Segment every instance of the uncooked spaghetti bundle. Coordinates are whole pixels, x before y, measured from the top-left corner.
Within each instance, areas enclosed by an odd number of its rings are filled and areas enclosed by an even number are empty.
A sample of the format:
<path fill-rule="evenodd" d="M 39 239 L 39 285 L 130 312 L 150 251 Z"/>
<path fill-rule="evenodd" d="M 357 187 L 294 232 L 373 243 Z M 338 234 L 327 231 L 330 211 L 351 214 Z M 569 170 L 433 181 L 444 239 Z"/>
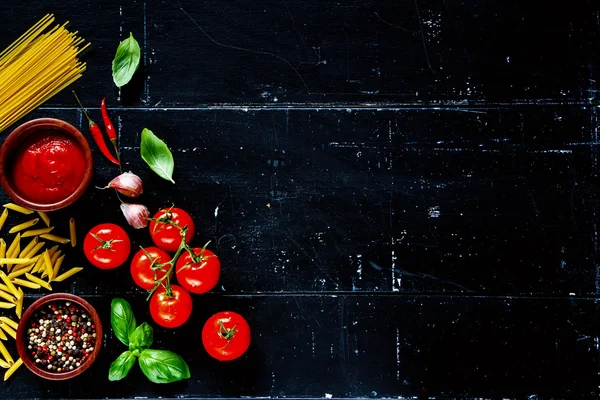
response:
<path fill-rule="evenodd" d="M 80 61 L 78 56 L 90 43 L 84 44 L 85 40 L 77 36 L 77 32 L 69 32 L 66 28 L 68 22 L 62 25 L 54 24 L 55 18 L 53 14 L 48 14 L 39 21 L 13 43 L 0 53 L 0 133 L 16 121 L 39 106 L 69 85 L 81 77 L 86 68 L 86 64 Z"/>

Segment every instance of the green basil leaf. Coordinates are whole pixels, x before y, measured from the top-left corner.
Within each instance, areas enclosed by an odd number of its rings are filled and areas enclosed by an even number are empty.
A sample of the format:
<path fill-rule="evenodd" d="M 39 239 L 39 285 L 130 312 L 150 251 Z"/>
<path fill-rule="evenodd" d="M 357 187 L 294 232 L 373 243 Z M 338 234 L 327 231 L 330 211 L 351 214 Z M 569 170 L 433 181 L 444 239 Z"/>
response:
<path fill-rule="evenodd" d="M 136 327 L 136 320 L 129 303 L 125 300 L 121 298 L 116 298 L 112 300 L 111 307 L 111 324 L 115 334 L 120 341 L 126 345 L 129 345 L 129 337 Z"/>
<path fill-rule="evenodd" d="M 153 329 L 148 323 L 144 322 L 133 331 L 129 338 L 129 348 L 132 352 L 134 350 L 145 349 L 151 346 L 153 342 Z"/>
<path fill-rule="evenodd" d="M 190 374 L 188 366 L 184 360 L 178 355 L 172 352 L 164 350 L 155 350 L 147 349 L 142 352 L 139 358 L 139 362 L 141 370 L 151 382 L 158 383 L 169 383 L 190 378 Z"/>
<path fill-rule="evenodd" d="M 110 365 L 109 372 L 109 381 L 117 381 L 122 379 L 126 377 L 133 366 L 136 360 L 135 356 L 129 351 L 125 351 Z"/>
<path fill-rule="evenodd" d="M 164 179 L 175 183 L 172 177 L 174 166 L 174 162 L 173 157 L 167 145 L 152 132 L 148 129 L 144 128 L 141 135 L 141 157 L 155 173 Z"/>
<path fill-rule="evenodd" d="M 138 42 L 133 37 L 132 33 L 130 33 L 130 37 L 122 41 L 119 45 L 114 59 L 112 63 L 112 69 L 113 81 L 117 87 L 121 87 L 129 83 L 139 66 L 141 56 L 140 55 L 140 48 Z"/>

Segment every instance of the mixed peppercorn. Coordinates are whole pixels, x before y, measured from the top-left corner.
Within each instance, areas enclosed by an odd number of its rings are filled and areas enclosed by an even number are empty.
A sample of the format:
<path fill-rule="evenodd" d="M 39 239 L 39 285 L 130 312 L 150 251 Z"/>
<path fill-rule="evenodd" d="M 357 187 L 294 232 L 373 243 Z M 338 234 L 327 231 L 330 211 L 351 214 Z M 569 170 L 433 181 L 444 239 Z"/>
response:
<path fill-rule="evenodd" d="M 96 328 L 91 317 L 78 305 L 68 302 L 57 302 L 48 305 L 35 313 L 32 317 L 27 333 L 27 348 L 32 358 L 40 367 L 49 371 L 58 373 L 71 371 L 81 366 L 92 353 L 96 344 Z"/>

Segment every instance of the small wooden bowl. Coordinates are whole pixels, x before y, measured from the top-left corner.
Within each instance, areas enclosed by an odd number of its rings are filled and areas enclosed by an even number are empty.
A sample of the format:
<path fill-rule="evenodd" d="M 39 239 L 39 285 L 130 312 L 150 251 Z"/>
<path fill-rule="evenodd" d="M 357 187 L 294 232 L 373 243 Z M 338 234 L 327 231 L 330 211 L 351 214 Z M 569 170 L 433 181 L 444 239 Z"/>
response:
<path fill-rule="evenodd" d="M 88 143 L 86 139 L 77 128 L 66 122 L 61 120 L 50 118 L 42 118 L 30 121 L 23 124 L 16 128 L 6 139 L 0 149 L 0 182 L 5 191 L 14 202 L 30 209 L 38 211 L 51 211 L 60 209 L 69 206 L 79 198 L 86 190 L 91 180 L 93 171 L 93 165 L 92 154 Z M 74 192 L 67 197 L 57 202 L 47 204 L 34 202 L 29 200 L 18 192 L 12 181 L 13 158 L 20 146 L 30 135 L 43 134 L 44 131 L 57 133 L 69 137 L 77 142 L 84 154 L 86 163 L 85 172 L 82 181 Z"/>
<path fill-rule="evenodd" d="M 43 378 L 56 381 L 69 379 L 79 375 L 89 368 L 95 360 L 99 353 L 102 345 L 103 335 L 101 321 L 95 309 L 86 301 L 80 297 L 66 293 L 58 293 L 45 296 L 37 300 L 26 310 L 21 319 L 18 327 L 16 341 L 18 353 L 24 364 L 27 368 L 35 374 Z M 86 313 L 91 316 L 96 330 L 96 344 L 88 359 L 80 366 L 75 369 L 65 372 L 58 373 L 54 372 L 49 372 L 39 367 L 32 359 L 28 352 L 26 341 L 26 332 L 32 315 L 43 307 L 51 303 L 68 301 L 76 304 L 85 310 Z"/>

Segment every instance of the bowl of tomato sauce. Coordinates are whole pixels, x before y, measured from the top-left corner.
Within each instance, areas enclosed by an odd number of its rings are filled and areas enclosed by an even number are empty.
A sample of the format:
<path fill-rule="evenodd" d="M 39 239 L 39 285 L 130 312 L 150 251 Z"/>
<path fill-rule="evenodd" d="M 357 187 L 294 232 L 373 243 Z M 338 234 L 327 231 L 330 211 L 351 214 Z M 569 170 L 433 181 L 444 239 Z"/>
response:
<path fill-rule="evenodd" d="M 93 168 L 92 154 L 87 140 L 77 128 L 64 121 L 51 118 L 43 118 L 26 122 L 15 129 L 6 139 L 0 148 L 0 182 L 5 191 L 14 202 L 28 208 L 39 211 L 50 211 L 64 208 L 76 201 L 85 191 L 91 180 Z"/>

